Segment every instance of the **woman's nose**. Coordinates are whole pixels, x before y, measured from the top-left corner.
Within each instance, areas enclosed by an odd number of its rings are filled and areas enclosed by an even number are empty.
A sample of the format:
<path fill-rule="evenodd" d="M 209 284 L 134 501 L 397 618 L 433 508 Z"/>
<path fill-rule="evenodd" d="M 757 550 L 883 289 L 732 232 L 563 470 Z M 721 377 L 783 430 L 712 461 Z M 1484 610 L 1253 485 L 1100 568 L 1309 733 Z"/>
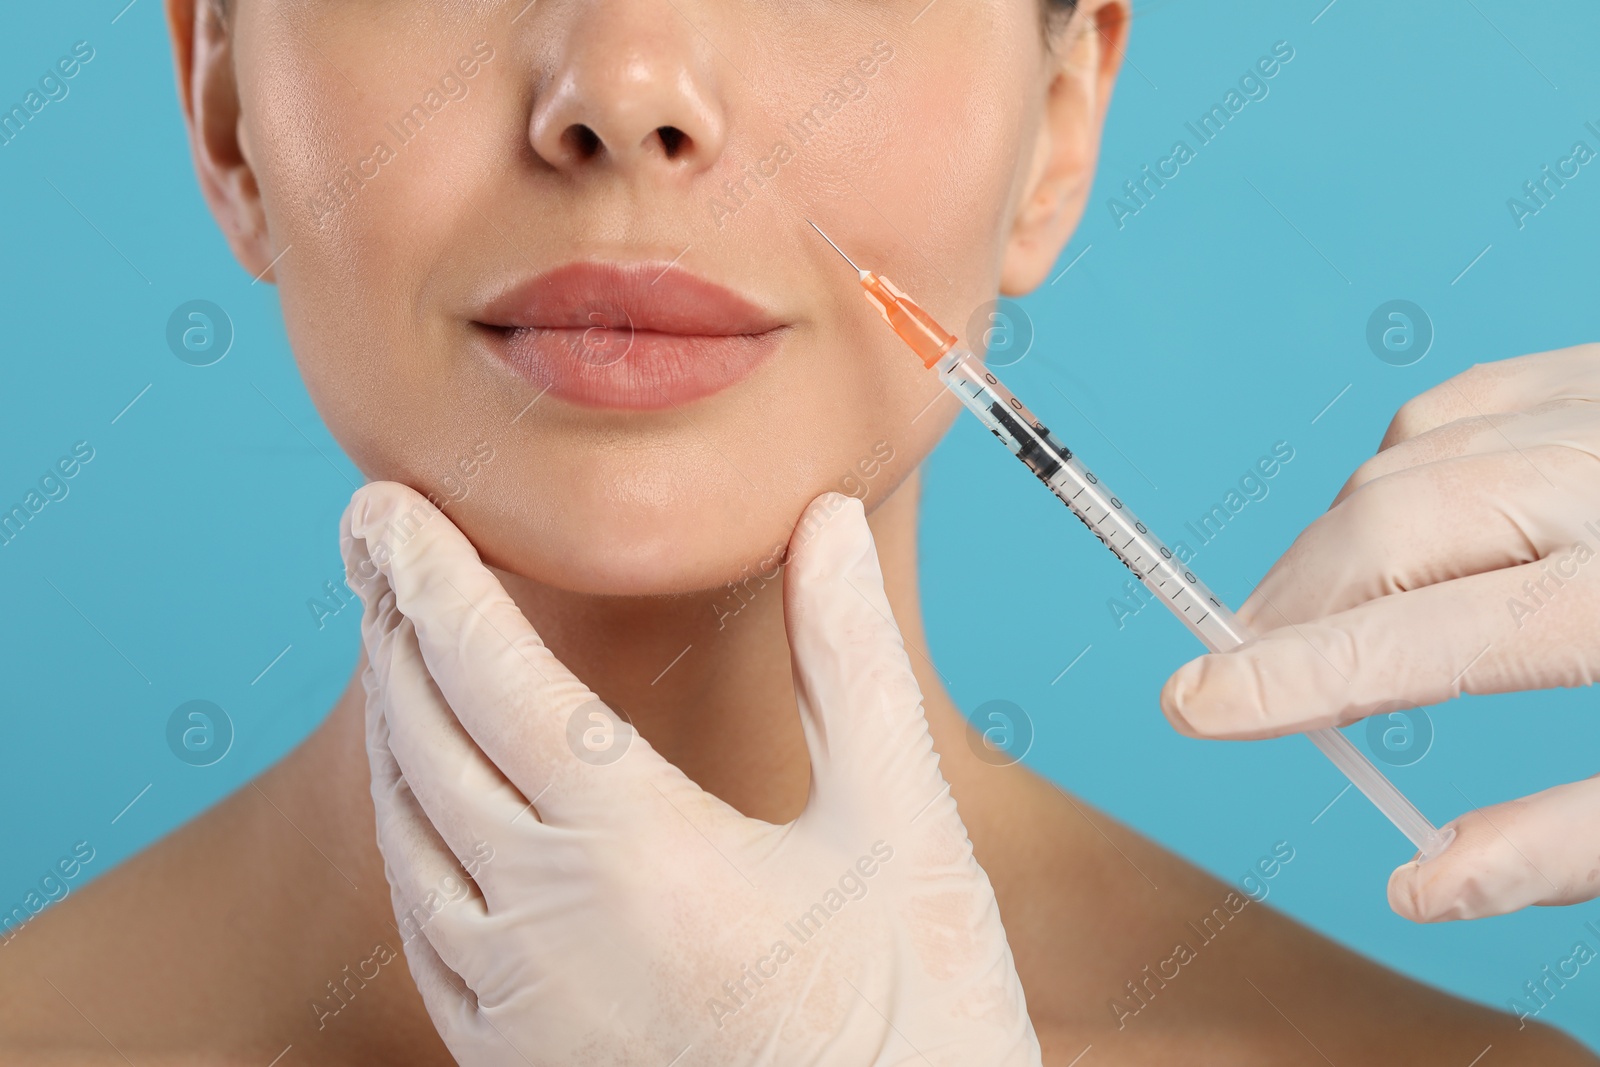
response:
<path fill-rule="evenodd" d="M 699 172 L 711 166 L 723 152 L 727 119 L 715 88 L 715 79 L 704 41 L 665 0 L 625 0 L 613 3 L 576 5 L 551 77 L 535 100 L 528 133 L 533 150 L 552 167 L 571 172 L 599 169 Z"/>

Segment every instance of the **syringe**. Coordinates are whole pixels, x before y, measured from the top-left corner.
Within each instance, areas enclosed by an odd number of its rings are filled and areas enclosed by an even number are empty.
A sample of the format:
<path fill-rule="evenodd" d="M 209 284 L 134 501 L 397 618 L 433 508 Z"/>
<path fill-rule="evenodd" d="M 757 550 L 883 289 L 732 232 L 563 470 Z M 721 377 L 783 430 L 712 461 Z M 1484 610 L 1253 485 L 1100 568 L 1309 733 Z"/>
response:
<path fill-rule="evenodd" d="M 1157 537 L 1016 398 L 978 358 L 886 278 L 858 267 L 815 223 L 809 223 L 857 271 L 864 293 L 892 328 L 973 414 L 991 430 L 1175 616 L 1213 652 L 1232 651 L 1252 636 L 1236 616 Z M 1306 736 L 1419 850 L 1423 861 L 1434 857 L 1454 839 L 1454 828 L 1438 829 L 1337 729 L 1308 730 Z"/>

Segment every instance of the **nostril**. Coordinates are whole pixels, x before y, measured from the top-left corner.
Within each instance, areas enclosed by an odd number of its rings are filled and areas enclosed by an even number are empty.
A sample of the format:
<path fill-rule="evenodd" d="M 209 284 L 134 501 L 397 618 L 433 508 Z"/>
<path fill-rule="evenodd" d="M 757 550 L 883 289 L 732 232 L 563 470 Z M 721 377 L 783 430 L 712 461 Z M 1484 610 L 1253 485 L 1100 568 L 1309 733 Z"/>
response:
<path fill-rule="evenodd" d="M 562 140 L 565 148 L 580 161 L 586 161 L 595 157 L 600 151 L 603 145 L 599 136 L 589 126 L 582 124 L 573 124 L 562 133 Z"/>
<path fill-rule="evenodd" d="M 668 159 L 675 159 L 682 151 L 689 140 L 688 135 L 678 128 L 670 126 L 661 126 L 655 132 L 661 143 Z"/>
<path fill-rule="evenodd" d="M 623 163 L 633 154 L 619 150 L 627 139 L 622 130 L 614 131 L 618 136 L 609 139 L 601 135 L 595 127 L 583 122 L 574 122 L 565 126 L 559 137 L 559 157 L 566 165 L 598 163 L 605 157 L 616 156 L 612 162 Z M 647 156 L 654 154 L 658 146 L 662 157 L 669 161 L 682 161 L 696 150 L 696 139 L 682 128 L 670 125 L 662 125 L 650 130 L 638 146 Z"/>

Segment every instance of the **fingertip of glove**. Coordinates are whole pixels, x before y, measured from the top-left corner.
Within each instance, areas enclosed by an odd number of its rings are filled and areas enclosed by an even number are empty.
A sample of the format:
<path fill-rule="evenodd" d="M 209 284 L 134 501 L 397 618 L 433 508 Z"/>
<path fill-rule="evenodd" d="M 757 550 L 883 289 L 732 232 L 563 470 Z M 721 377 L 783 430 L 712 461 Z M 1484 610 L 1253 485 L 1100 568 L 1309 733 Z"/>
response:
<path fill-rule="evenodd" d="M 420 508 L 427 514 L 439 509 L 427 498 L 407 485 L 390 481 L 374 481 L 361 486 L 353 493 L 340 526 L 355 538 L 374 540 L 386 533 L 396 513 L 404 510 L 409 512 Z"/>
<path fill-rule="evenodd" d="M 1387 896 L 1391 909 L 1398 915 L 1416 923 L 1435 923 L 1448 918 L 1453 902 L 1442 899 L 1451 895 L 1438 893 L 1438 871 L 1425 871 L 1419 857 L 1393 870 L 1387 888 Z"/>
<path fill-rule="evenodd" d="M 1237 653 L 1213 653 L 1194 659 L 1175 672 L 1163 687 L 1160 698 L 1161 707 L 1172 726 L 1181 734 L 1199 739 L 1227 739 L 1237 736 L 1244 717 L 1259 718 L 1254 687 L 1245 683 L 1239 672 L 1252 672 L 1255 666 Z"/>
<path fill-rule="evenodd" d="M 1390 907 L 1396 914 L 1415 922 L 1425 921 L 1418 897 L 1418 873 L 1419 863 L 1416 858 L 1409 862 L 1398 867 L 1392 872 L 1387 885 L 1387 897 Z"/>
<path fill-rule="evenodd" d="M 1453 822 L 1441 829 L 1454 831 L 1443 849 L 1426 858 L 1420 853 L 1392 872 L 1387 889 L 1390 906 L 1398 914 L 1414 922 L 1430 923 L 1473 918 L 1497 912 L 1484 906 L 1485 899 L 1494 895 L 1493 865 L 1485 867 L 1485 857 L 1470 848 L 1463 848 L 1461 829 Z"/>
<path fill-rule="evenodd" d="M 846 573 L 872 550 L 872 537 L 865 519 L 864 507 L 858 498 L 835 492 L 827 492 L 813 500 L 802 513 L 791 536 L 787 553 L 788 562 L 797 576 L 803 580 L 817 580 Z"/>
<path fill-rule="evenodd" d="M 1210 653 L 1189 662 L 1174 673 L 1163 687 L 1160 702 L 1164 712 L 1178 731 L 1193 737 L 1223 740 L 1255 740 L 1331 725 L 1327 720 L 1338 709 L 1329 693 L 1306 680 L 1302 669 L 1304 642 L 1265 637 L 1230 651 Z"/>
<path fill-rule="evenodd" d="M 1200 737 L 1204 735 L 1188 718 L 1189 697 L 1200 682 L 1201 667 L 1200 660 L 1186 664 L 1171 675 L 1161 690 L 1159 701 L 1162 710 L 1169 722 L 1179 733 L 1193 737 Z"/>
<path fill-rule="evenodd" d="M 422 543 L 437 540 L 437 535 L 418 536 L 428 532 L 432 519 L 444 514 L 430 499 L 403 483 L 380 481 L 368 483 L 354 492 L 341 521 L 341 545 L 348 567 L 353 557 L 356 562 L 369 561 L 363 570 L 384 569 L 404 550 L 419 551 Z M 362 579 L 371 578 L 372 574 L 362 574 Z"/>

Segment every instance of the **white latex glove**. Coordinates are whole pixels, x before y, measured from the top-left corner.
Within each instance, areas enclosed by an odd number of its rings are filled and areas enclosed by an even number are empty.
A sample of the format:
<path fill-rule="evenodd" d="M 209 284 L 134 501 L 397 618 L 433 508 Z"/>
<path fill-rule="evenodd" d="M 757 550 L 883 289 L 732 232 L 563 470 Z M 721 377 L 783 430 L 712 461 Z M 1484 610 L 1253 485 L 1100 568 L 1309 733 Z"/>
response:
<path fill-rule="evenodd" d="M 1299 536 L 1240 611 L 1261 637 L 1230 653 L 1200 657 L 1170 677 L 1161 695 L 1163 710 L 1182 733 L 1212 738 L 1259 738 L 1348 723 L 1372 714 L 1438 703 L 1459 695 L 1590 685 L 1600 673 L 1600 373 L 1600 345 L 1588 345 L 1480 365 L 1418 396 L 1399 409 L 1376 455 L 1357 470 L 1326 513 Z M 1397 868 L 1389 883 L 1389 900 L 1399 914 L 1418 921 L 1476 918 L 1535 905 L 1573 904 L 1600 895 L 1600 778 L 1591 778 L 1471 812 L 1454 821 L 1458 837 L 1438 858 Z"/>
<path fill-rule="evenodd" d="M 799 819 L 783 827 L 745 817 L 689 780 L 611 712 L 553 656 L 460 531 L 417 493 L 396 483 L 374 483 L 357 491 L 344 515 L 342 544 L 352 585 L 364 596 L 368 735 L 378 836 L 411 971 L 447 1048 L 463 1065 L 598 1064 L 649 1067 L 749 1064 L 910 1065 L 1039 1064 L 1041 1056 L 988 878 L 976 861 L 930 740 L 919 691 L 884 594 L 875 550 L 859 501 L 830 493 L 815 501 L 797 529 L 783 586 L 799 707 L 812 763 L 811 795 Z"/>

